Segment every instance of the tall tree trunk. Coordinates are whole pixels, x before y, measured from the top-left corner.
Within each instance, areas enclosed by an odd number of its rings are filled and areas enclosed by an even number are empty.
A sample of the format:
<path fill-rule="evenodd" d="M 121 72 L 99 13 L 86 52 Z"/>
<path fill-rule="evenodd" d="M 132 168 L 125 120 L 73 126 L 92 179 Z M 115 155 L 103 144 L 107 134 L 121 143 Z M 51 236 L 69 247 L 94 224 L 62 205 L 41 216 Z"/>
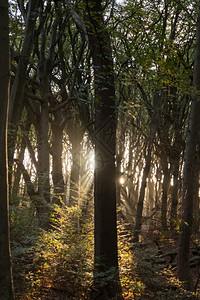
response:
<path fill-rule="evenodd" d="M 122 113 L 118 115 L 118 126 L 117 130 L 118 134 L 117 142 L 116 157 L 116 184 L 117 188 L 116 193 L 116 197 L 117 205 L 120 205 L 121 185 L 123 184 L 120 182 L 121 176 L 121 165 L 125 150 L 125 123 L 124 125 L 125 119 L 125 115 L 126 114 Z"/>
<path fill-rule="evenodd" d="M 168 191 L 170 180 L 170 171 L 168 167 L 168 161 L 166 156 L 162 156 L 161 159 L 161 163 L 163 171 L 163 175 L 164 177 L 162 187 L 162 194 L 161 211 L 161 220 L 162 228 L 165 232 L 167 229 L 167 207 Z"/>
<path fill-rule="evenodd" d="M 40 151 L 38 152 L 39 172 L 39 179 L 38 177 L 39 185 L 39 193 L 42 199 L 43 199 L 48 202 L 50 202 L 50 192 L 49 171 L 49 143 L 48 139 L 49 139 L 48 133 L 49 127 L 49 113 L 48 100 L 44 98 L 44 103 L 41 104 L 41 108 L 40 127 L 40 148 L 39 146 Z"/>
<path fill-rule="evenodd" d="M 199 209 L 199 175 L 200 170 L 199 165 L 199 158 L 197 158 L 197 162 L 195 170 L 196 174 L 194 175 L 195 177 L 194 187 L 193 200 L 193 217 L 192 232 L 194 233 L 198 233 L 199 231 L 199 217 L 200 219 L 199 212 L 200 212 Z"/>
<path fill-rule="evenodd" d="M 14 82 L 11 89 L 9 105 L 9 129 L 12 133 L 12 137 L 9 142 L 9 154 L 8 152 L 9 160 L 9 168 L 11 169 L 13 162 L 13 158 L 15 147 L 15 143 L 17 135 L 18 128 L 17 127 L 21 117 L 24 105 L 24 88 L 28 63 L 30 58 L 33 45 L 34 37 L 35 26 L 37 17 L 38 0 L 30 0 L 29 3 L 26 18 L 26 28 L 23 45 L 22 50 L 17 68 L 17 71 L 15 77 Z M 11 176 L 9 176 L 9 182 L 11 185 Z"/>
<path fill-rule="evenodd" d="M 81 141 L 77 133 L 75 140 L 73 137 L 72 148 L 72 158 L 73 160 L 71 169 L 70 182 L 70 189 L 69 204 L 70 206 L 76 203 L 77 203 L 79 196 L 79 183 L 80 171 L 81 147 L 81 142 L 82 138 L 81 136 Z"/>
<path fill-rule="evenodd" d="M 42 202 L 40 197 L 38 191 L 35 191 L 34 186 L 28 173 L 23 164 L 23 163 L 16 159 L 15 161 L 20 169 L 22 174 L 27 188 L 27 192 L 30 198 L 30 199 L 34 205 L 35 206 L 38 218 L 38 222 L 40 227 L 45 230 L 49 229 L 50 225 L 50 221 L 49 219 L 51 210 L 50 212 L 50 210 L 47 203 L 46 202 Z"/>
<path fill-rule="evenodd" d="M 52 125 L 52 176 L 54 188 L 54 194 L 53 203 L 59 204 L 60 205 L 61 204 L 61 200 L 64 201 L 64 182 L 62 170 L 62 147 L 63 131 L 63 127 L 58 124 L 55 124 L 55 121 Z"/>
<path fill-rule="evenodd" d="M 69 206 L 71 206 L 78 203 L 80 186 L 80 182 L 81 160 L 81 152 L 82 146 L 81 142 L 82 142 L 85 130 L 83 128 L 79 113 L 75 103 L 71 103 L 68 108 L 68 121 L 66 124 L 66 128 L 68 136 L 72 146 L 71 151 L 72 157 L 72 161 L 70 179 L 69 201 L 68 202 Z"/>
<path fill-rule="evenodd" d="M 141 230 L 142 222 L 142 217 L 144 201 L 146 186 L 147 179 L 149 174 L 151 163 L 151 162 L 152 143 L 151 141 L 148 147 L 147 154 L 145 160 L 145 165 L 143 173 L 142 181 L 140 191 L 139 199 L 137 207 L 136 220 L 136 222 L 134 232 L 134 242 L 138 242 L 139 240 L 139 235 Z"/>
<path fill-rule="evenodd" d="M 17 68 L 17 71 L 13 85 L 11 89 L 9 107 L 9 122 L 13 124 L 13 125 L 17 125 L 20 120 L 24 104 L 24 87 L 26 76 L 27 66 L 30 58 L 34 40 L 34 35 L 35 27 L 37 16 L 38 0 L 29 0 L 28 10 L 26 18 L 26 28 L 23 45 L 22 50 Z"/>
<path fill-rule="evenodd" d="M 200 123 L 200 59 L 200 1 L 198 7 L 198 14 L 196 34 L 196 39 L 195 58 L 193 76 L 193 85 L 192 104 L 190 116 L 190 120 L 188 134 L 187 139 L 185 156 L 184 175 L 183 185 L 182 208 L 182 215 L 181 232 L 178 251 L 178 274 L 179 280 L 183 281 L 186 289 L 192 289 L 192 281 L 190 273 L 189 260 L 189 255 L 190 239 L 192 227 L 193 211 L 195 174 L 198 174 L 195 171 L 196 159 L 197 155 L 196 151 L 197 145 L 199 139 Z"/>
<path fill-rule="evenodd" d="M 9 86 L 9 39 L 8 0 L 2 0 L 0 3 L 0 67 L 0 80 L 1 84 L 0 91 L 0 300 L 13 300 L 13 289 L 12 276 L 10 255 L 10 236 L 9 229 L 10 231 L 9 220 L 9 206 L 8 183 L 8 176 L 7 153 L 7 126 L 8 108 Z"/>
<path fill-rule="evenodd" d="M 100 0 L 86 0 L 85 20 L 86 19 L 89 40 L 89 44 L 94 66 L 95 107 L 95 172 L 94 176 L 95 228 L 95 257 L 94 288 L 97 290 L 92 299 L 105 300 L 113 298 L 119 299 L 121 294 L 120 289 L 118 269 L 117 234 L 116 213 L 116 184 L 115 161 L 116 133 L 115 89 L 114 80 L 112 54 L 111 46 L 109 36 L 103 18 L 103 11 Z"/>
<path fill-rule="evenodd" d="M 42 103 L 40 120 L 39 125 L 36 131 L 37 137 L 38 162 L 37 177 L 38 175 L 38 191 L 40 204 L 40 208 L 38 211 L 40 222 L 40 226 L 45 229 L 48 229 L 49 225 L 49 216 L 50 218 L 49 212 L 50 214 L 49 208 L 47 204 L 50 203 L 50 194 L 49 171 L 49 151 L 50 153 L 48 138 L 48 116 L 49 118 L 48 111 L 49 111 L 48 106 L 48 104 L 45 100 L 44 103 Z"/>
<path fill-rule="evenodd" d="M 67 131 L 72 147 L 71 151 L 72 157 L 72 162 L 70 178 L 70 189 L 69 202 L 69 206 L 72 206 L 73 204 L 77 204 L 79 197 L 80 180 L 81 160 L 81 150 L 82 146 L 81 143 L 83 139 L 84 131 L 82 127 L 79 119 L 76 114 L 76 113 L 72 112 L 72 117 L 70 121 L 68 122 L 67 127 Z"/>
<path fill-rule="evenodd" d="M 21 171 L 18 165 L 16 166 L 16 170 L 14 174 L 14 180 L 13 185 L 11 191 L 12 189 L 12 202 L 14 198 L 16 200 L 19 192 L 19 187 L 21 176 Z M 25 151 L 27 145 L 26 144 L 26 139 L 23 137 L 21 142 L 19 156 L 18 155 L 18 160 L 23 163 Z M 24 135 L 28 135 L 30 129 L 31 123 L 30 118 L 29 120 L 29 115 L 27 115 L 26 122 L 24 130 Z"/>
<path fill-rule="evenodd" d="M 48 54 L 46 58 L 46 39 L 45 30 L 42 30 L 41 35 L 40 61 L 37 69 L 38 75 L 40 82 L 41 88 L 40 86 L 40 91 L 42 99 L 41 105 L 40 126 L 40 135 L 41 133 L 40 140 L 40 156 L 38 155 L 38 159 L 40 172 L 39 181 L 39 193 L 42 199 L 48 203 L 50 200 L 50 187 L 49 172 L 50 168 L 49 161 L 50 148 L 49 143 L 49 106 L 52 101 L 51 84 L 50 86 L 51 72 L 52 72 L 55 55 L 54 47 L 55 47 L 56 36 L 59 16 L 57 14 L 56 18 L 51 27 L 51 35 L 49 43 Z"/>
<path fill-rule="evenodd" d="M 179 174 L 179 156 L 176 156 L 171 162 L 173 169 L 172 173 L 173 177 L 173 186 L 171 202 L 171 209 L 170 224 L 172 229 L 175 227 L 177 219 L 177 212 L 178 198 L 178 194 L 179 182 L 178 178 Z"/>

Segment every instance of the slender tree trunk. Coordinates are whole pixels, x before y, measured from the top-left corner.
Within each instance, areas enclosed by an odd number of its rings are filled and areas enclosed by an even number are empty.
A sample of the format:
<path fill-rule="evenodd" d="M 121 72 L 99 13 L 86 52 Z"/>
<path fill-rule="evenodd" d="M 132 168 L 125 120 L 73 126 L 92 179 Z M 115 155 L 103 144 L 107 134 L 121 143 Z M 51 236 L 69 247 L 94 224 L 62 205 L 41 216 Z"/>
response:
<path fill-rule="evenodd" d="M 200 168 L 199 167 L 199 162 L 197 157 L 197 163 L 195 169 L 195 173 L 197 173 L 193 176 L 195 176 L 194 188 L 193 199 L 193 217 L 192 232 L 194 233 L 198 233 L 199 231 L 199 217 L 200 219 L 199 212 L 200 214 L 199 207 L 199 172 Z"/>
<path fill-rule="evenodd" d="M 192 227 L 194 194 L 194 190 L 195 174 L 198 174 L 195 171 L 196 158 L 197 154 L 196 152 L 197 144 L 199 139 L 200 123 L 200 81 L 200 1 L 198 7 L 198 16 L 196 34 L 196 40 L 195 57 L 193 77 L 193 87 L 192 104 L 190 116 L 190 120 L 188 134 L 187 139 L 185 156 L 184 175 L 183 187 L 182 208 L 182 214 L 181 233 L 179 242 L 178 257 L 178 274 L 179 280 L 183 281 L 185 288 L 191 290 L 192 288 L 192 281 L 190 272 L 189 261 L 189 256 L 190 240 Z"/>
<path fill-rule="evenodd" d="M 112 53 L 109 36 L 103 18 L 103 11 L 100 0 L 85 0 L 86 6 L 85 16 L 89 39 L 89 44 L 94 66 L 95 107 L 95 172 L 94 176 L 95 228 L 95 260 L 94 283 L 94 292 L 92 299 L 104 300 L 113 299 L 119 299 L 121 294 L 120 290 L 118 268 L 117 236 L 116 215 L 116 184 L 115 161 L 116 133 L 115 91 L 113 68 Z"/>
<path fill-rule="evenodd" d="M 134 242 L 138 242 L 139 240 L 139 235 L 141 230 L 142 222 L 142 217 L 144 201 L 146 186 L 147 179 L 149 174 L 151 163 L 151 157 L 152 147 L 152 143 L 150 143 L 148 147 L 146 159 L 145 157 L 145 167 L 143 172 L 142 183 L 141 185 L 139 199 L 137 207 L 136 222 L 134 232 Z"/>
<path fill-rule="evenodd" d="M 38 174 L 38 191 L 40 204 L 40 208 L 38 211 L 38 215 L 40 222 L 40 226 L 44 229 L 48 229 L 49 225 L 49 208 L 47 204 L 50 203 L 50 194 L 49 171 L 49 151 L 50 153 L 48 138 L 48 119 L 49 115 L 48 114 L 48 103 L 44 101 L 44 103 L 42 103 L 40 121 L 40 125 L 37 129 L 37 137 L 38 163 L 38 167 L 37 172 L 38 170 L 37 176 Z"/>
<path fill-rule="evenodd" d="M 39 193 L 43 201 L 50 202 L 50 187 L 49 172 L 50 168 L 49 161 L 50 148 L 49 143 L 49 106 L 52 101 L 52 96 L 50 83 L 50 79 L 54 61 L 55 55 L 54 49 L 55 45 L 57 28 L 58 24 L 58 20 L 59 16 L 57 16 L 51 27 L 51 35 L 49 44 L 48 54 L 46 58 L 46 39 L 45 30 L 42 30 L 41 37 L 40 60 L 38 67 L 38 76 L 40 81 L 42 101 L 41 105 L 40 126 L 40 134 L 41 132 L 40 141 L 40 157 L 38 156 L 41 159 L 38 159 L 39 163 L 40 174 L 39 179 Z"/>
<path fill-rule="evenodd" d="M 14 82 L 11 89 L 9 105 L 9 129 L 11 137 L 9 143 L 9 151 L 8 155 L 9 159 L 9 169 L 11 170 L 13 162 L 13 158 L 15 147 L 15 143 L 17 135 L 18 128 L 18 124 L 21 118 L 22 113 L 24 105 L 24 88 L 26 76 L 27 66 L 30 58 L 34 40 L 34 33 L 37 16 L 38 0 L 30 0 L 29 2 L 28 9 L 26 17 L 26 28 L 22 50 L 17 68 L 17 71 L 15 77 Z M 9 176 L 9 182 L 10 186 L 12 181 L 11 176 Z M 9 174 L 11 175 L 11 171 Z"/>
<path fill-rule="evenodd" d="M 161 159 L 161 162 L 163 170 L 163 175 L 164 177 L 162 187 L 162 195 L 161 212 L 161 220 L 162 228 L 164 231 L 167 230 L 167 207 L 168 191 L 170 180 L 170 171 L 168 167 L 168 161 L 166 157 L 164 155 Z"/>
<path fill-rule="evenodd" d="M 155 221 L 154 221 L 153 217 L 154 217 L 156 213 L 155 196 L 156 196 L 155 189 L 155 183 L 153 182 L 151 177 L 149 177 L 148 183 L 147 188 L 148 186 L 148 192 L 147 196 L 149 203 L 149 210 L 148 217 L 150 217 L 149 226 L 149 231 L 152 231 L 154 226 L 153 226 Z"/>
<path fill-rule="evenodd" d="M 19 192 L 19 185 L 21 177 L 21 171 L 17 164 L 16 170 L 14 176 L 14 180 L 13 185 L 11 191 L 12 189 L 12 201 L 15 197 L 16 199 Z M 22 162 L 23 162 L 24 158 L 24 155 L 27 144 L 26 146 L 26 140 L 23 136 L 20 147 L 20 152 L 18 158 L 19 161 Z M 23 134 L 28 135 L 30 129 L 31 123 L 30 118 L 29 120 L 29 115 L 27 115 L 26 123 L 24 128 L 25 132 L 25 133 Z"/>
<path fill-rule="evenodd" d="M 72 145 L 72 158 L 73 160 L 71 169 L 70 182 L 70 189 L 69 204 L 70 206 L 78 202 L 79 194 L 79 190 L 80 184 L 79 185 L 80 170 L 81 165 L 80 167 L 81 160 L 80 162 L 81 156 L 81 148 L 82 134 L 80 135 L 81 134 L 77 132 L 77 134 L 71 139 Z"/>
<path fill-rule="evenodd" d="M 62 170 L 62 146 L 63 132 L 63 128 L 60 126 L 56 124 L 52 124 L 52 176 L 54 188 L 54 194 L 53 203 L 59 204 L 60 205 L 61 204 L 61 200 L 64 201 L 64 182 Z"/>
<path fill-rule="evenodd" d="M 8 176 L 7 153 L 7 126 L 8 108 L 9 86 L 9 39 L 8 0 L 2 0 L 0 3 L 0 67 L 0 80 L 1 84 L 0 89 L 0 300 L 13 300 L 13 287 L 12 278 L 10 246 L 10 236 L 9 229 L 10 231 L 9 220 L 9 206 L 8 183 Z"/>
<path fill-rule="evenodd" d="M 173 173 L 172 171 L 173 177 L 173 188 L 172 192 L 171 207 L 171 213 L 170 220 L 172 230 L 175 227 L 177 219 L 177 212 L 178 198 L 178 194 L 179 182 L 178 178 L 179 174 L 179 156 L 177 156 L 171 163 L 173 167 Z"/>
<path fill-rule="evenodd" d="M 116 153 L 117 151 L 116 158 L 116 180 L 116 184 L 117 188 L 116 193 L 117 205 L 120 205 L 121 191 L 121 185 L 122 185 L 120 181 L 121 175 L 121 164 L 123 157 L 125 149 L 125 124 L 124 126 L 125 118 L 125 114 L 123 113 L 118 116 L 118 129 L 117 148 Z"/>
<path fill-rule="evenodd" d="M 41 136 L 40 143 L 40 152 L 38 156 L 39 168 L 40 173 L 39 176 L 39 193 L 42 199 L 47 200 L 45 201 L 50 202 L 50 193 L 49 172 L 49 150 L 50 152 L 49 145 L 49 140 L 48 142 L 49 137 L 48 133 L 49 127 L 49 113 L 48 100 L 45 99 L 41 106 L 40 131 Z"/>
<path fill-rule="evenodd" d="M 12 193 L 11 197 L 11 201 L 15 200 L 14 201 L 15 205 L 16 203 L 15 199 L 16 200 L 17 199 L 19 192 L 19 187 L 21 176 L 21 171 L 17 164 L 16 166 L 16 169 L 14 173 L 14 179 L 12 188 L 10 188 L 11 193 Z M 24 158 L 25 148 L 26 150 L 26 144 L 25 140 L 22 139 L 20 152 L 18 156 L 18 160 L 22 162 L 23 162 Z"/>
<path fill-rule="evenodd" d="M 26 29 L 25 33 L 23 46 L 22 51 L 19 62 L 17 67 L 17 71 L 10 95 L 9 112 L 9 122 L 13 124 L 13 125 L 17 125 L 20 120 L 24 104 L 24 85 L 26 77 L 26 72 L 32 49 L 34 40 L 34 35 L 35 27 L 37 16 L 38 0 L 30 0 L 29 2 L 27 15 L 26 18 Z"/>
<path fill-rule="evenodd" d="M 51 97 L 50 83 L 51 64 L 51 60 L 45 58 L 44 53 L 45 37 L 43 33 L 42 38 L 42 43 L 43 47 L 41 47 L 41 57 L 40 64 L 38 68 L 38 73 L 40 81 L 41 87 L 41 95 L 43 100 L 41 104 L 40 120 L 39 137 L 38 157 L 39 167 L 39 176 L 38 180 L 39 184 L 39 193 L 42 199 L 46 201 L 46 202 L 50 202 L 50 192 L 49 169 L 50 169 L 49 162 L 49 154 L 50 150 L 49 141 L 49 105 Z"/>

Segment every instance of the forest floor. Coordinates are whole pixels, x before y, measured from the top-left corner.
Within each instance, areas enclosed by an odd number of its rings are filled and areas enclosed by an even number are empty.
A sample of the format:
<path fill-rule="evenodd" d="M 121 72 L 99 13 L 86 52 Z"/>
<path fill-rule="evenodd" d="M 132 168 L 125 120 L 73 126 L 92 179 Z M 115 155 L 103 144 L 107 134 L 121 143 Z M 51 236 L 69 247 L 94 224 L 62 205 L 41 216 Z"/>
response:
<path fill-rule="evenodd" d="M 11 211 L 11 238 L 14 284 L 16 300 L 91 300 L 91 290 L 93 274 L 94 233 L 93 222 L 93 213 L 83 216 L 78 206 L 76 207 L 57 207 L 55 216 L 52 215 L 52 229 L 48 231 L 41 230 L 33 217 L 31 222 L 31 214 L 32 210 L 28 211 L 27 206 L 20 206 L 19 208 Z M 120 279 L 121 283 L 123 300 L 149 300 L 200 299 L 200 235 L 192 236 L 190 245 L 191 253 L 190 263 L 194 289 L 194 293 L 184 290 L 182 284 L 177 280 L 176 273 L 176 260 L 178 245 L 178 233 L 164 232 L 160 231 L 157 224 L 154 225 L 155 230 L 142 231 L 139 243 L 133 243 L 133 232 L 129 225 L 125 223 L 122 218 L 118 223 L 118 243 Z"/>
<path fill-rule="evenodd" d="M 191 268 L 195 293 L 185 291 L 180 283 L 176 278 L 176 256 L 178 244 L 177 237 L 167 234 L 163 234 L 158 231 L 148 233 L 144 233 L 141 242 L 137 244 L 131 244 L 131 235 L 125 235 L 121 234 L 119 240 L 119 259 L 121 278 L 123 297 L 126 300 L 145 300 L 152 299 L 156 300 L 191 299 L 200 299 L 200 269 L 198 257 L 199 252 L 194 250 L 197 246 L 198 240 L 195 238 L 191 245 L 191 262 L 194 262 Z M 36 278 L 34 272 L 38 274 L 39 260 L 36 265 L 32 264 L 32 269 L 31 271 L 30 257 L 26 256 L 23 261 L 23 265 L 14 265 L 14 271 L 25 268 L 25 264 L 29 265 L 29 273 L 32 273 L 34 283 L 31 288 L 25 289 L 22 282 L 26 285 L 25 281 L 19 276 L 15 276 L 15 282 L 16 300 L 70 300 L 74 299 L 76 300 L 89 299 L 90 287 L 87 280 L 85 282 L 75 275 L 71 276 L 66 274 L 61 273 L 55 277 L 49 272 L 45 273 L 41 271 L 41 276 Z M 29 274 L 29 283 L 31 279 Z M 26 262 L 27 258 L 30 261 Z"/>
<path fill-rule="evenodd" d="M 178 236 L 170 233 L 162 233 L 156 230 L 155 232 L 143 233 L 141 244 L 140 242 L 137 249 L 136 245 L 132 248 L 136 256 L 137 263 L 136 274 L 144 285 L 144 289 L 142 291 L 140 296 L 136 296 L 132 299 L 154 299 L 158 300 L 189 299 L 200 299 L 200 280 L 199 251 L 199 239 L 194 239 L 191 243 L 191 271 L 194 288 L 194 292 L 185 291 L 182 285 L 177 279 L 176 275 L 177 267 L 176 263 L 178 246 Z"/>

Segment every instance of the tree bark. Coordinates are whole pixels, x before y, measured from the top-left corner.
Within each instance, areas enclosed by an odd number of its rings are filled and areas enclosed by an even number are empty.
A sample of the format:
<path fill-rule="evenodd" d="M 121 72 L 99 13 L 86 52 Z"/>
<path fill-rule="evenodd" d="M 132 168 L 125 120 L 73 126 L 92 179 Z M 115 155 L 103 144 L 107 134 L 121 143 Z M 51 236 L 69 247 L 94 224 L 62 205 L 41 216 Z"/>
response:
<path fill-rule="evenodd" d="M 151 165 L 151 157 L 152 147 L 152 143 L 151 141 L 148 147 L 147 154 L 145 160 L 145 165 L 143 173 L 142 182 L 140 190 L 139 201 L 138 201 L 136 217 L 136 222 L 134 232 L 134 242 L 138 242 L 139 240 L 139 235 L 141 230 L 142 222 L 142 217 L 144 201 L 146 186 L 146 184 L 150 169 Z"/>
<path fill-rule="evenodd" d="M 15 143 L 17 135 L 17 131 L 18 131 L 17 127 L 21 117 L 24 105 L 24 88 L 28 63 L 30 58 L 33 46 L 35 25 L 36 23 L 37 15 L 36 13 L 38 5 L 38 0 L 30 0 L 29 2 L 27 15 L 26 18 L 26 28 L 23 46 L 18 65 L 17 70 L 15 77 L 14 82 L 11 89 L 9 104 L 9 129 L 12 133 L 12 137 L 9 142 L 9 154 L 8 152 L 9 160 L 9 168 L 12 169 L 14 151 L 15 149 Z M 11 186 L 11 176 L 9 176 L 9 182 Z"/>
<path fill-rule="evenodd" d="M 1 84 L 0 93 L 0 300 L 13 300 L 13 288 L 12 275 L 11 262 L 10 241 L 9 208 L 8 181 L 7 147 L 7 128 L 8 108 L 9 86 L 9 32 L 8 5 L 8 0 L 2 0 L 0 3 L 0 67 L 0 80 Z"/>
<path fill-rule="evenodd" d="M 54 188 L 54 192 L 53 203 L 55 203 L 61 206 L 61 202 L 64 201 L 64 182 L 62 170 L 62 151 L 63 127 L 58 125 L 54 122 L 52 125 L 52 176 Z"/>
<path fill-rule="evenodd" d="M 118 132 L 116 155 L 116 170 L 117 174 L 116 179 L 116 184 L 117 188 L 116 193 L 116 197 L 117 205 L 120 205 L 121 191 L 121 185 L 122 185 L 120 181 L 121 177 L 121 165 L 125 150 L 125 114 L 123 113 L 119 114 L 118 115 L 118 123 L 117 134 Z"/>
<path fill-rule="evenodd" d="M 34 39 L 34 33 L 37 16 L 36 12 L 38 5 L 38 0 L 29 0 L 28 11 L 26 19 L 27 20 L 26 24 L 26 28 L 22 50 L 19 62 L 17 67 L 17 71 L 10 95 L 9 110 L 9 122 L 13 124 L 13 125 L 17 125 L 20 120 L 23 108 L 24 98 L 24 87 L 26 76 L 27 67 L 30 57 L 33 45 Z"/>
<path fill-rule="evenodd" d="M 20 151 L 18 156 L 18 160 L 23 163 L 25 151 L 27 145 L 26 143 L 26 139 L 29 132 L 31 126 L 31 122 L 29 118 L 29 115 L 27 115 L 26 123 L 25 126 L 24 131 L 25 131 L 23 135 L 20 147 Z M 14 198 L 15 199 L 14 202 L 15 204 L 19 191 L 19 187 L 21 176 L 21 171 L 17 164 L 16 169 L 16 170 L 14 174 L 14 180 L 13 185 L 11 190 L 12 192 L 12 197 L 11 195 L 12 202 Z"/>
<path fill-rule="evenodd" d="M 49 223 L 50 211 L 49 207 L 47 207 L 47 203 L 41 201 L 41 199 L 39 196 L 39 192 L 37 191 L 35 191 L 34 186 L 28 173 L 23 164 L 23 163 L 18 160 L 15 160 L 22 174 L 27 188 L 27 192 L 30 198 L 36 209 L 37 214 L 39 223 L 39 225 L 42 229 L 47 230 L 49 227 L 50 221 Z"/>
<path fill-rule="evenodd" d="M 199 157 L 199 146 L 198 148 L 197 161 L 195 171 L 195 180 L 194 185 L 193 202 L 193 220 L 192 229 L 192 233 L 197 234 L 199 231 L 199 225 L 200 217 L 199 212 L 200 214 L 199 205 L 200 198 L 199 195 L 199 176 L 200 172 Z"/>
<path fill-rule="evenodd" d="M 191 290 L 192 288 L 192 281 L 190 273 L 189 258 L 189 251 L 191 232 L 192 228 L 194 193 L 195 173 L 196 175 L 195 169 L 197 153 L 197 144 L 199 139 L 200 123 L 200 117 L 199 119 L 200 111 L 200 45 L 200 1 L 198 7 L 198 15 L 196 31 L 196 39 L 195 58 L 193 76 L 193 86 L 192 103 L 190 117 L 189 128 L 187 138 L 186 149 L 185 153 L 184 176 L 183 185 L 182 208 L 182 214 L 181 233 L 179 242 L 178 257 L 178 274 L 179 280 L 183 281 L 185 288 Z"/>
<path fill-rule="evenodd" d="M 120 289 L 118 269 L 117 237 L 116 214 L 116 183 L 115 160 L 116 134 L 115 90 L 113 69 L 112 52 L 109 36 L 103 18 L 103 10 L 101 5 L 101 1 L 93 0 L 86 0 L 85 16 L 88 33 L 90 50 L 93 59 L 94 71 L 95 105 L 95 172 L 94 177 L 95 233 L 95 260 L 94 283 L 94 293 L 91 299 L 105 300 L 113 298 L 119 299 L 121 294 Z"/>
<path fill-rule="evenodd" d="M 50 187 L 49 172 L 50 168 L 49 159 L 50 150 L 49 139 L 49 106 L 53 99 L 50 82 L 51 78 L 51 74 L 53 67 L 55 56 L 55 45 L 58 22 L 59 17 L 57 14 L 56 18 L 51 27 L 51 34 L 49 44 L 48 54 L 46 58 L 46 49 L 47 39 L 45 29 L 42 29 L 41 36 L 40 59 L 37 71 L 40 82 L 40 92 L 42 99 L 40 111 L 40 151 L 38 151 L 39 173 L 39 193 L 42 199 L 48 203 L 50 202 Z"/>
<path fill-rule="evenodd" d="M 42 102 L 41 108 L 40 125 L 40 144 L 38 150 L 39 173 L 38 183 L 39 187 L 39 193 L 41 197 L 41 199 L 43 199 L 48 202 L 50 202 L 50 192 L 49 171 L 50 168 L 49 163 L 49 149 L 50 151 L 49 143 L 48 139 L 49 139 L 48 133 L 49 129 L 49 109 L 47 100 L 45 100 L 43 104 Z"/>
<path fill-rule="evenodd" d="M 175 226 L 177 221 L 177 212 L 178 198 L 178 194 L 179 182 L 178 178 L 179 174 L 179 156 L 178 156 L 174 158 L 171 163 L 173 166 L 173 173 L 172 171 L 173 177 L 173 186 L 171 202 L 171 210 L 170 223 L 172 230 Z"/>
<path fill-rule="evenodd" d="M 81 143 L 82 137 L 81 140 L 79 138 L 77 134 L 77 140 L 74 140 L 72 143 L 72 158 L 73 160 L 71 169 L 70 182 L 70 187 L 69 206 L 71 206 L 77 203 L 78 201 L 79 193 L 79 189 L 80 183 L 79 185 L 80 167 L 81 149 Z"/>
<path fill-rule="evenodd" d="M 161 211 L 161 220 L 162 228 L 165 232 L 167 229 L 167 207 L 168 191 L 170 180 L 170 171 L 168 167 L 168 161 L 166 157 L 164 156 L 162 156 L 161 159 L 161 163 L 163 171 L 163 175 L 164 177 L 162 187 L 162 194 Z"/>

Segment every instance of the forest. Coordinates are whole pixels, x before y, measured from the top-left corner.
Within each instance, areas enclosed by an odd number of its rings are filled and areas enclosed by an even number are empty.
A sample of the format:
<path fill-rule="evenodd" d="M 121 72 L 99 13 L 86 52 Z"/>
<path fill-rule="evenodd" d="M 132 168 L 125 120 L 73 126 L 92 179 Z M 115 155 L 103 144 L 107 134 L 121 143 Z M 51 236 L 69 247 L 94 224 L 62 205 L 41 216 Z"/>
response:
<path fill-rule="evenodd" d="M 0 0 L 0 300 L 122 300 L 155 299 L 159 300 L 188 299 L 200 299 L 200 66 L 200 1 L 192 0 Z"/>

